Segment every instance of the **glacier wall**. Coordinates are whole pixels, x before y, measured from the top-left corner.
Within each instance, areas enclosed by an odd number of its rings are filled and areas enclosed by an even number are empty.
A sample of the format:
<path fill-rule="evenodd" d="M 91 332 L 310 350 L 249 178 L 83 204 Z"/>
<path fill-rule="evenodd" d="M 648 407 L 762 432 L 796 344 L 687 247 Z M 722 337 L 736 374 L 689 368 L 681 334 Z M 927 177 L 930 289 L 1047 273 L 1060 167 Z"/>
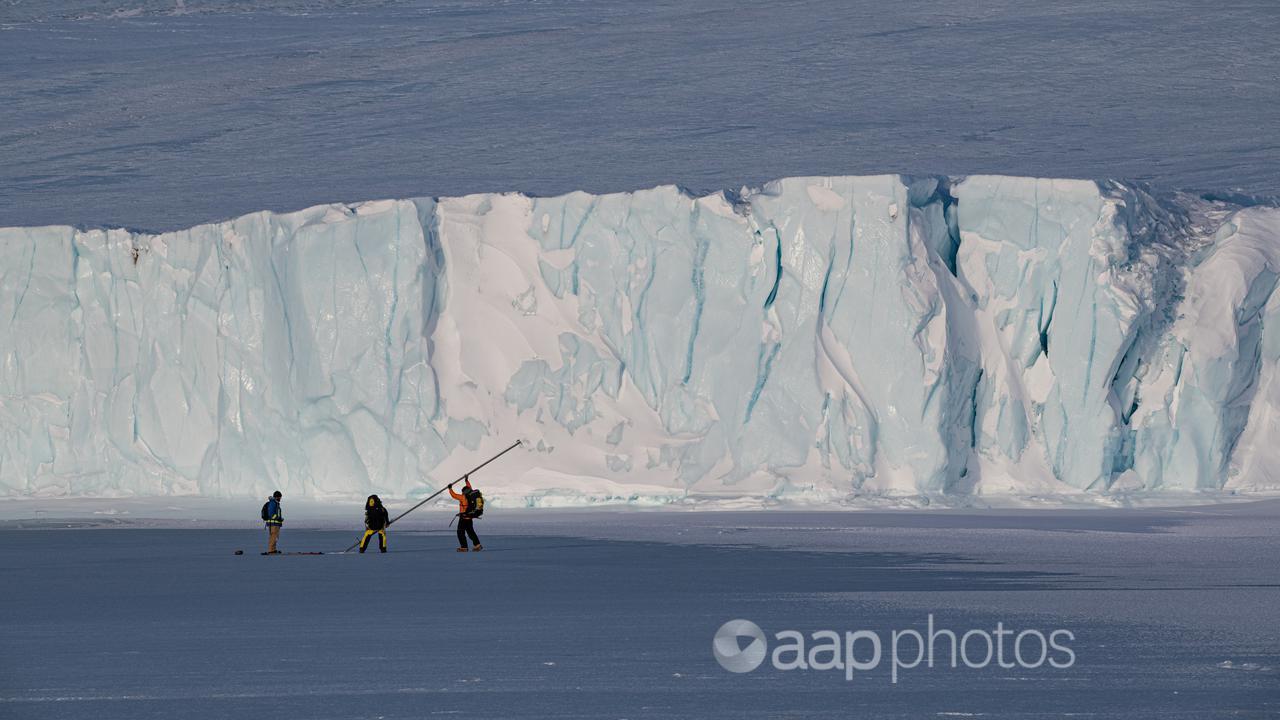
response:
<path fill-rule="evenodd" d="M 259 495 L 277 487 L 292 496 L 416 495 L 434 489 L 513 439 L 524 439 L 529 451 L 496 466 L 486 484 L 502 500 L 538 504 L 584 501 L 667 502 L 692 496 L 841 501 L 867 495 L 950 496 L 1167 490 L 1280 490 L 1280 451 L 1267 435 L 1280 408 L 1280 210 L 1152 194 L 1120 183 L 999 177 L 881 177 L 789 178 L 756 189 L 694 197 L 672 186 L 625 194 L 533 198 L 512 193 L 321 206 L 290 214 L 261 213 L 163 235 L 59 227 L 0 230 L 0 496 Z"/>

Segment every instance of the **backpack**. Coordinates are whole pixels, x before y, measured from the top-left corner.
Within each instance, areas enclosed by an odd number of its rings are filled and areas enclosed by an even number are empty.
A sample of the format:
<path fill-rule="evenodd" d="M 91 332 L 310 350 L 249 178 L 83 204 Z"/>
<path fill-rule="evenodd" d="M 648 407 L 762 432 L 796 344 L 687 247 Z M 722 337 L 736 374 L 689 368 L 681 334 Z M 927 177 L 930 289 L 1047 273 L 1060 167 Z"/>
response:
<path fill-rule="evenodd" d="M 467 509 L 461 514 L 465 518 L 474 519 L 482 516 L 484 509 L 484 499 L 480 491 L 474 489 L 468 493 L 464 493 L 468 501 Z"/>
<path fill-rule="evenodd" d="M 268 521 L 270 518 L 268 509 L 270 504 L 270 500 L 262 505 L 261 513 L 261 517 L 263 521 Z"/>

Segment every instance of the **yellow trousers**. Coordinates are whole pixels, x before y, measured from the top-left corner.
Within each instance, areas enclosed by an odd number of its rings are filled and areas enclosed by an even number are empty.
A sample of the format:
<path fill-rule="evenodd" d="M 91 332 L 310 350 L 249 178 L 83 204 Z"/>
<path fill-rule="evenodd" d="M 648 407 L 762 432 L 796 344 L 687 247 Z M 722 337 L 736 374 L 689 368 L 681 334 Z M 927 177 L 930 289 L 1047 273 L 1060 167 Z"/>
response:
<path fill-rule="evenodd" d="M 366 530 L 360 544 L 360 552 L 364 552 L 372 536 L 376 534 L 379 536 L 380 551 L 386 552 L 387 544 L 387 538 L 385 529 L 375 531 L 367 529 Z"/>

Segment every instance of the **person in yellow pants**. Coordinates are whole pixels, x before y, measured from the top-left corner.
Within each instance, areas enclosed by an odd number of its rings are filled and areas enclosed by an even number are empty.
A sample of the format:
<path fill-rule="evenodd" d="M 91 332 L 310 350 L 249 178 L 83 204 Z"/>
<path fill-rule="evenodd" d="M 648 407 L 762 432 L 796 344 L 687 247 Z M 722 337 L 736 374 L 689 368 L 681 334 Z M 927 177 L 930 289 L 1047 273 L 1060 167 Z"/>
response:
<path fill-rule="evenodd" d="M 280 554 L 277 545 L 281 528 L 283 524 L 283 517 L 281 505 L 282 493 L 277 490 L 269 497 L 267 502 L 262 509 L 262 517 L 269 534 L 267 551 L 262 555 Z"/>
<path fill-rule="evenodd" d="M 387 544 L 386 529 L 389 524 L 388 514 L 377 495 L 371 495 L 367 500 L 365 510 L 365 521 L 366 529 L 359 547 L 359 552 L 364 553 L 372 536 L 376 533 L 379 537 L 380 552 L 387 553 Z"/>

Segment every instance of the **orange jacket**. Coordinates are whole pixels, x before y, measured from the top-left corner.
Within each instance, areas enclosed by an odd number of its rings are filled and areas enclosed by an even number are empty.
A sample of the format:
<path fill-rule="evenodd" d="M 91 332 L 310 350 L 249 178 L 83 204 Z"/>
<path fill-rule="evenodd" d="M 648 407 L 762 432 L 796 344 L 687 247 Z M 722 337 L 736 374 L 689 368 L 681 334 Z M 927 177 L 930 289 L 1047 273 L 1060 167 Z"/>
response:
<path fill-rule="evenodd" d="M 465 495 L 454 491 L 451 485 L 448 489 L 450 496 L 459 502 L 459 512 L 464 513 L 468 510 L 468 503 Z M 466 485 L 467 489 L 471 487 L 468 481 Z"/>

